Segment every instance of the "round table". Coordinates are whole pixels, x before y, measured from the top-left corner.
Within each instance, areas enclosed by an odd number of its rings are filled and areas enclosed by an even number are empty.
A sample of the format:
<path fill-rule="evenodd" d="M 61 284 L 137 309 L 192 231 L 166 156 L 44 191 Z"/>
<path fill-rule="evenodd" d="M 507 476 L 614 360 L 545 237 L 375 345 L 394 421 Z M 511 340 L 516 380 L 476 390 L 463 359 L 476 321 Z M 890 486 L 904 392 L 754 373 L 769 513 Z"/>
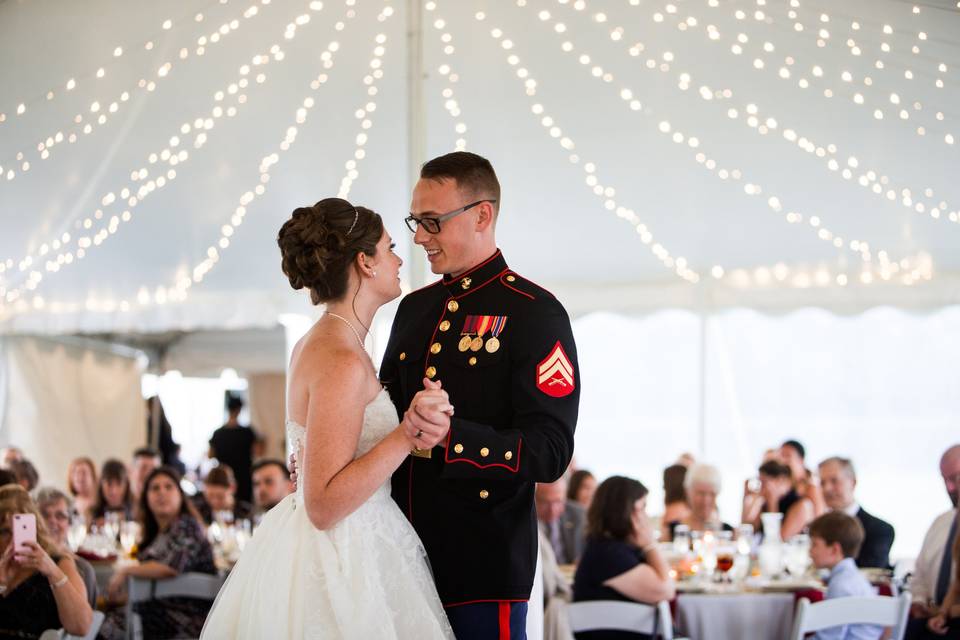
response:
<path fill-rule="evenodd" d="M 747 638 L 754 640 L 782 640 L 790 635 L 794 616 L 795 598 L 794 593 L 757 593 L 746 592 L 726 594 L 680 594 L 677 598 L 675 612 L 675 624 L 681 635 L 694 640 L 740 640 Z"/>

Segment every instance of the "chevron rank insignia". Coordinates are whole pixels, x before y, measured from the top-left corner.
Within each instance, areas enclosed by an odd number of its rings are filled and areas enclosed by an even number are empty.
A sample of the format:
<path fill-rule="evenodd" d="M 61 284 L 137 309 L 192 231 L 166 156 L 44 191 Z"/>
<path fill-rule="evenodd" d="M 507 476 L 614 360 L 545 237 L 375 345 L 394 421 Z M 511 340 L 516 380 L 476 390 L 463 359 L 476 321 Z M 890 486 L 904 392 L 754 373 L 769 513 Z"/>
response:
<path fill-rule="evenodd" d="M 537 367 L 537 388 L 544 393 L 552 397 L 565 397 L 575 390 L 574 369 L 559 340 L 549 354 Z"/>

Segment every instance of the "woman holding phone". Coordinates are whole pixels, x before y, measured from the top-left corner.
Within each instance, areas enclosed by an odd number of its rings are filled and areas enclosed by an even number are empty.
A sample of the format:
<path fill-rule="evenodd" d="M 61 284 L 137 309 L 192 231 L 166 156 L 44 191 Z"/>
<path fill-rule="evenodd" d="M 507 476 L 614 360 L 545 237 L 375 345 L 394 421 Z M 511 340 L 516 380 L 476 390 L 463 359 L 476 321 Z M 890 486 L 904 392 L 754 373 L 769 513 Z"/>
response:
<path fill-rule="evenodd" d="M 42 517 L 26 490 L 16 485 L 5 485 L 0 492 L 0 638 L 13 637 L 21 638 L 38 637 L 44 630 L 63 628 L 68 634 L 84 636 L 92 623 L 92 610 L 87 600 L 86 590 L 72 557 L 56 547 L 49 536 Z M 20 526 L 15 530 L 14 523 Z"/>

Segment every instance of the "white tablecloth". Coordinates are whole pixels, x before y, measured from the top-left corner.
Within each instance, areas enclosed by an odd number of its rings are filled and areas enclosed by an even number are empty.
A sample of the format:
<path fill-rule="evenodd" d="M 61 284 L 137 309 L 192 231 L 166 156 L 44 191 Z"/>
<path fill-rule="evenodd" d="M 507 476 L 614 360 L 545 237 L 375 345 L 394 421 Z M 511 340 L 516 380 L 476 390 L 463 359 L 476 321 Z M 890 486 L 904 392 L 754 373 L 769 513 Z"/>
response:
<path fill-rule="evenodd" d="M 681 634 L 693 640 L 782 640 L 789 637 L 793 620 L 795 601 L 793 593 L 760 594 L 759 593 L 725 595 L 679 594 L 677 601 L 675 622 Z"/>

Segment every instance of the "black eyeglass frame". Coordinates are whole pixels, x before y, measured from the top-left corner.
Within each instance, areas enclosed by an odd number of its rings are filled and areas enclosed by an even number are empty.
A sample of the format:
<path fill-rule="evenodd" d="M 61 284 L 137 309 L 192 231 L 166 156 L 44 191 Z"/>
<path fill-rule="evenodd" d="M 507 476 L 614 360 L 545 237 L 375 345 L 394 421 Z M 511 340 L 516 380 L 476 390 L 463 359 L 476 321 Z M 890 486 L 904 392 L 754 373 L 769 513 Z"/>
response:
<path fill-rule="evenodd" d="M 403 220 L 411 232 L 415 233 L 418 225 L 423 227 L 427 232 L 434 235 L 440 233 L 441 229 L 440 223 L 444 222 L 457 216 L 472 208 L 486 202 L 494 204 L 498 201 L 495 199 L 481 199 L 458 209 L 440 215 L 435 217 L 423 217 L 419 218 L 411 214 Z"/>

